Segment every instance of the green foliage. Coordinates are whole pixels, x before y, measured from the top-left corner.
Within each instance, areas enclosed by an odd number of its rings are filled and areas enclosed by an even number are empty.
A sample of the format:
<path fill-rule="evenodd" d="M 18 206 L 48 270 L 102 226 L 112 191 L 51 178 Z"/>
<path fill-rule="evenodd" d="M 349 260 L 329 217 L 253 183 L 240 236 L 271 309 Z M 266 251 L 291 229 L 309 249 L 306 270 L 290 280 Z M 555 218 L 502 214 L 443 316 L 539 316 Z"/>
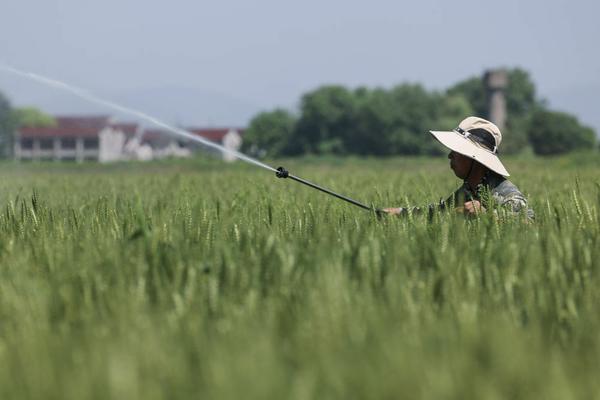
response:
<path fill-rule="evenodd" d="M 440 96 L 439 105 L 436 110 L 437 113 L 436 130 L 451 130 L 457 127 L 459 121 L 460 121 L 466 117 L 464 116 L 477 115 L 469 101 L 464 95 L 458 93 L 456 94 L 448 94 L 444 96 Z"/>
<path fill-rule="evenodd" d="M 542 102 L 536 99 L 535 86 L 527 72 L 519 68 L 507 69 L 508 85 L 505 91 L 507 114 L 506 126 L 503 130 L 503 141 L 501 147 L 502 153 L 518 153 L 529 144 L 527 134 L 529 130 L 530 119 L 533 111 L 542 106 Z M 488 119 L 488 101 L 483 80 L 478 77 L 473 77 L 460 82 L 448 89 L 447 94 L 460 94 L 468 100 L 475 114 Z"/>
<path fill-rule="evenodd" d="M 537 215 L 535 223 L 525 224 L 517 219 L 500 221 L 487 215 L 468 220 L 452 213 L 436 215 L 432 221 L 422 217 L 381 219 L 311 189 L 246 165 L 226 166 L 191 162 L 113 165 L 104 167 L 88 164 L 77 170 L 54 164 L 2 165 L 0 174 L 0 399 L 169 399 L 192 398 L 229 399 L 382 398 L 456 399 L 469 398 L 594 398 L 600 391 L 596 365 L 600 356 L 600 290 L 600 207 L 599 164 L 573 166 L 573 159 L 507 161 L 518 185 L 529 195 Z M 304 164 L 290 161 L 290 171 L 363 201 L 383 206 L 423 204 L 447 195 L 458 185 L 442 159 L 405 159 Z"/>
<path fill-rule="evenodd" d="M 488 112 L 487 97 L 483 80 L 479 77 L 471 77 L 459 82 L 448 89 L 447 92 L 450 95 L 460 95 L 467 99 L 476 116 L 487 117 Z"/>
<path fill-rule="evenodd" d="M 52 127 L 56 126 L 56 120 L 51 116 L 34 107 L 23 107 L 12 110 L 12 117 L 16 126 L 21 127 Z"/>
<path fill-rule="evenodd" d="M 429 129 L 453 129 L 465 117 L 475 115 L 487 118 L 488 99 L 482 78 L 472 77 L 458 83 L 443 93 L 428 91 L 418 84 L 401 84 L 390 89 L 361 87 L 353 90 L 338 85 L 324 86 L 305 94 L 302 98 L 299 118 L 295 119 L 283 110 L 260 114 L 251 122 L 246 145 L 247 149 L 264 149 L 266 155 L 275 156 L 300 155 L 304 154 L 373 155 L 377 156 L 438 154 L 442 149 L 428 134 Z M 536 97 L 535 86 L 527 72 L 519 68 L 507 69 L 508 85 L 505 92 L 507 119 L 503 132 L 502 153 L 520 153 L 536 140 L 528 138 L 534 113 L 545 110 L 545 103 Z M 567 149 L 560 141 L 551 146 Z"/>
<path fill-rule="evenodd" d="M 350 153 L 364 155 L 370 154 L 383 155 L 388 155 L 393 154 L 395 145 L 393 131 L 398 122 L 396 120 L 396 113 L 394 101 L 388 92 L 382 89 L 375 89 L 359 88 L 355 92 L 358 102 L 357 108 L 353 117 L 353 122 L 351 127 L 344 135 L 346 146 Z"/>
<path fill-rule="evenodd" d="M 306 153 L 319 154 L 350 154 L 387 156 L 397 154 L 430 154 L 438 152 L 436 144 L 431 140 L 428 129 L 439 122 L 445 124 L 449 118 L 457 116 L 458 111 L 470 111 L 468 103 L 461 96 L 451 96 L 447 98 L 436 93 L 430 93 L 419 84 L 402 84 L 389 90 L 361 88 L 352 91 L 340 86 L 325 86 L 303 96 L 300 117 L 292 135 L 289 155 Z"/>
<path fill-rule="evenodd" d="M 54 126 L 56 123 L 52 117 L 33 107 L 12 108 L 9 100 L 0 92 L 0 157 L 9 157 L 12 152 L 15 132 L 19 127 L 39 127 Z"/>
<path fill-rule="evenodd" d="M 280 156 L 311 154 L 320 155 L 329 154 L 346 155 L 350 154 L 384 156 L 398 155 L 437 154 L 444 150 L 427 134 L 430 129 L 453 129 L 465 116 L 476 115 L 487 118 L 488 99 L 482 78 L 474 77 L 458 83 L 442 93 L 428 91 L 418 84 L 401 84 L 390 89 L 361 87 L 353 90 L 338 85 L 324 86 L 305 94 L 302 98 L 299 118 L 295 119 L 283 110 L 259 114 L 251 123 L 246 138 L 245 149 L 264 149 L 263 155 Z M 502 153 L 518 153 L 529 148 L 532 119 L 537 110 L 545 110 L 544 102 L 536 98 L 535 87 L 528 73 L 518 68 L 507 70 L 508 82 L 505 94 L 508 117 L 503 132 Z M 560 143 L 556 143 L 555 147 L 565 147 Z"/>
<path fill-rule="evenodd" d="M 353 117 L 356 106 L 356 99 L 349 90 L 341 86 L 324 86 L 303 96 L 301 102 L 301 113 L 292 136 L 292 142 L 290 146 L 291 154 L 311 153 L 315 154 L 332 153 L 343 154 L 346 150 L 343 143 L 343 139 L 353 127 Z"/>
<path fill-rule="evenodd" d="M 295 118 L 288 111 L 279 109 L 269 112 L 262 112 L 253 118 L 244 134 L 243 151 L 253 155 L 261 157 L 268 156 L 270 157 L 287 153 L 295 122 Z"/>
<path fill-rule="evenodd" d="M 507 153 L 517 153 L 523 150 L 529 144 L 528 135 L 531 122 L 532 113 L 537 109 L 543 107 L 541 100 L 537 100 L 535 90 L 535 86 L 527 72 L 518 68 L 516 68 L 508 71 L 508 86 L 506 90 L 506 103 L 508 116 L 503 134 L 502 152 Z"/>
<path fill-rule="evenodd" d="M 6 157 L 12 149 L 12 142 L 15 126 L 14 121 L 12 117 L 12 110 L 11 105 L 8 99 L 0 92 L 0 157 Z"/>
<path fill-rule="evenodd" d="M 505 92 L 507 109 L 509 117 L 523 117 L 529 114 L 537 107 L 541 104 L 539 100 L 537 100 L 536 95 L 535 86 L 528 72 L 519 68 L 516 68 L 508 70 L 508 86 Z"/>
<path fill-rule="evenodd" d="M 566 113 L 540 109 L 534 112 L 531 121 L 529 135 L 530 140 L 535 153 L 542 155 L 549 155 L 566 153 L 575 150 L 590 149 L 595 147 L 597 141 L 595 133 L 592 128 L 582 126 L 576 118 Z"/>
<path fill-rule="evenodd" d="M 508 81 L 508 85 L 505 91 L 506 104 L 509 119 L 512 117 L 521 117 L 525 116 L 535 109 L 538 104 L 535 92 L 535 86 L 531 79 L 528 72 L 519 68 L 507 69 Z M 483 80 L 479 77 L 472 77 L 458 83 L 447 90 L 447 94 L 459 94 L 465 97 L 469 102 L 475 114 L 484 117 L 488 117 L 487 97 Z"/>
<path fill-rule="evenodd" d="M 436 110 L 438 103 L 436 94 L 432 94 L 426 91 L 421 85 L 415 84 L 407 84 L 394 87 L 390 92 L 396 114 L 394 119 L 395 121 L 393 128 L 392 139 L 395 145 L 393 153 L 407 154 L 427 154 L 434 148 L 435 143 L 428 131 L 431 126 L 435 126 L 435 120 Z"/>
<path fill-rule="evenodd" d="M 430 122 L 436 107 L 436 98 L 432 96 L 420 85 L 406 84 L 394 87 L 390 90 L 377 89 L 373 90 L 359 89 L 355 94 L 360 100 L 354 118 L 354 122 L 344 137 L 348 151 L 354 154 L 367 155 L 420 154 L 429 152 L 432 147 L 432 143 L 426 130 L 422 129 Z"/>

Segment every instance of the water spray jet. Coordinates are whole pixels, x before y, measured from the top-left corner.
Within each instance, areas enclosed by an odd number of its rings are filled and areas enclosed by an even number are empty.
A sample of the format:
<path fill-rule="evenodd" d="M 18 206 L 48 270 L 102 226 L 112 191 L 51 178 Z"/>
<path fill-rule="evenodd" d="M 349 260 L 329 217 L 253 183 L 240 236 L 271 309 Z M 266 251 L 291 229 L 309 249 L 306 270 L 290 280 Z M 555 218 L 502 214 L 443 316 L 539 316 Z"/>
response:
<path fill-rule="evenodd" d="M 134 116 L 151 123 L 181 137 L 230 154 L 241 160 L 269 170 L 276 173 L 277 178 L 288 178 L 323 192 L 340 199 L 366 210 L 374 211 L 379 215 L 382 211 L 366 205 L 357 201 L 329 190 L 291 174 L 283 167 L 274 168 L 239 152 L 224 147 L 218 144 L 195 135 L 190 132 L 171 126 L 166 123 L 138 110 L 132 109 L 98 97 L 85 90 L 65 83 L 61 81 L 49 78 L 30 72 L 25 72 L 0 62 L 0 69 L 7 72 L 65 91 L 69 92 L 85 100 Z"/>
<path fill-rule="evenodd" d="M 100 98 L 81 88 L 65 83 L 61 81 L 49 78 L 30 72 L 22 71 L 13 67 L 0 63 L 0 69 L 25 78 L 71 93 L 78 97 L 93 103 L 127 114 L 134 116 L 188 140 L 193 141 L 222 152 L 230 154 L 239 159 L 275 172 L 274 168 L 267 165 L 244 154 L 227 148 L 182 129 L 174 127 L 160 120 L 141 111 L 123 106 L 113 102 Z"/>

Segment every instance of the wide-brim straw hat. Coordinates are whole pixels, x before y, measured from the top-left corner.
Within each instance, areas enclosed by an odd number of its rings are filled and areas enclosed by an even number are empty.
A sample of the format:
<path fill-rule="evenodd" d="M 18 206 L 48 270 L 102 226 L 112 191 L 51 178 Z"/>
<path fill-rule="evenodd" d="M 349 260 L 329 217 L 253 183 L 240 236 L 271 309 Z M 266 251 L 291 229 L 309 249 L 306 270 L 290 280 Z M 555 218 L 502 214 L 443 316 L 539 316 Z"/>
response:
<path fill-rule="evenodd" d="M 493 123 L 482 118 L 474 117 L 468 117 L 462 121 L 456 129 L 452 131 L 430 131 L 431 134 L 442 144 L 449 149 L 472 159 L 478 162 L 493 171 L 503 176 L 507 177 L 510 175 L 498 157 L 498 148 L 502 140 L 502 135 L 498 127 Z"/>

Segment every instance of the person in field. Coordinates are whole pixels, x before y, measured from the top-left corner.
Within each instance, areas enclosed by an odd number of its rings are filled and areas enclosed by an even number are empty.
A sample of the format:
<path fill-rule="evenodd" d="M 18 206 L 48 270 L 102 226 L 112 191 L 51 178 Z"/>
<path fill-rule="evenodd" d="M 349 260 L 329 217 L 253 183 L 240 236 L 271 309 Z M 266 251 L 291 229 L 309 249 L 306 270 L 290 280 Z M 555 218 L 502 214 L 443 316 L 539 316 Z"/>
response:
<path fill-rule="evenodd" d="M 458 178 L 463 179 L 463 185 L 446 200 L 426 207 L 403 208 L 384 208 L 384 212 L 394 215 L 402 215 L 421 212 L 425 209 L 430 212 L 441 209 L 455 209 L 468 215 L 483 213 L 489 210 L 501 211 L 507 214 L 523 214 L 532 220 L 534 216 L 533 210 L 528 208 L 527 199 L 513 183 L 506 178 L 510 175 L 498 157 L 498 149 L 502 140 L 502 135 L 498 127 L 493 123 L 482 118 L 474 117 L 468 117 L 461 122 L 457 128 L 452 131 L 429 131 L 441 143 L 449 149 L 450 167 Z"/>

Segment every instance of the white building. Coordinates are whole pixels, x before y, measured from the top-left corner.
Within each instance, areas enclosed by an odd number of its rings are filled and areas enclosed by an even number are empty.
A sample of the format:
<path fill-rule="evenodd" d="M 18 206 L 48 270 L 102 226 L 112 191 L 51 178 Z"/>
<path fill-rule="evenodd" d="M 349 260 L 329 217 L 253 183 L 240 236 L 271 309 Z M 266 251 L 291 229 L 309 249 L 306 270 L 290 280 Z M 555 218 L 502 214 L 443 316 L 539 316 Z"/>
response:
<path fill-rule="evenodd" d="M 17 132 L 14 152 L 16 160 L 69 160 L 81 162 L 85 160 L 93 160 L 103 162 L 119 160 L 122 152 L 123 145 L 138 132 L 139 125 L 131 123 L 116 123 L 108 116 L 96 116 L 94 117 L 55 117 L 56 125 L 51 127 L 22 127 Z"/>
<path fill-rule="evenodd" d="M 203 138 L 219 144 L 229 150 L 239 151 L 242 143 L 242 135 L 245 129 L 237 128 L 189 128 L 188 131 Z M 228 162 L 233 162 L 237 158 L 230 153 L 222 152 L 221 154 L 223 159 Z"/>
<path fill-rule="evenodd" d="M 135 123 L 118 123 L 107 116 L 92 116 L 90 117 L 55 117 L 56 125 L 52 127 L 23 127 L 17 131 L 14 153 L 17 160 L 70 160 L 80 162 L 87 160 L 110 162 L 122 160 L 148 160 L 167 157 L 189 157 L 193 149 L 202 147 L 193 146 L 190 140 L 180 138 L 167 131 L 152 129 L 143 129 Z M 242 129 L 218 128 L 190 128 L 189 132 L 236 151 L 240 148 Z M 224 153 L 223 158 L 228 161 L 232 160 L 231 154 Z"/>

